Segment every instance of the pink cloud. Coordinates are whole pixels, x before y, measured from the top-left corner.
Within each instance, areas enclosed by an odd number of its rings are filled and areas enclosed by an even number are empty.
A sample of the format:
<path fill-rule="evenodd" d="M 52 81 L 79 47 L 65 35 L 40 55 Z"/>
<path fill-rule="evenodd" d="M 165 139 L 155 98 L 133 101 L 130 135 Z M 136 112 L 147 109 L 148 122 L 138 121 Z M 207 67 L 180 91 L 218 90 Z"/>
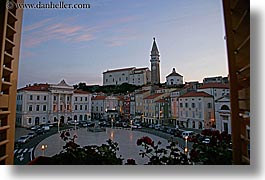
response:
<path fill-rule="evenodd" d="M 47 25 L 47 23 L 52 21 L 52 18 L 47 18 L 49 19 L 45 19 L 39 22 L 35 23 L 31 25 L 26 26 L 24 29 L 24 31 L 27 31 L 25 32 L 35 30 L 42 27 Z"/>
<path fill-rule="evenodd" d="M 76 25 L 76 24 L 73 18 L 69 18 L 68 17 L 69 21 L 65 20 L 58 23 L 58 21 L 54 18 L 49 18 L 25 27 L 24 30 L 25 35 L 24 36 L 25 40 L 22 44 L 29 48 L 34 47 L 42 43 L 52 40 L 57 40 L 65 42 L 76 42 L 74 43 L 83 42 L 87 42 L 96 39 L 98 34 L 103 32 L 112 27 L 135 20 L 135 16 L 131 16 L 127 17 L 123 17 L 118 19 L 113 19 L 102 23 L 89 28 L 88 24 Z M 124 37 L 118 37 L 121 39 L 109 40 L 109 46 L 121 46 L 124 42 Z M 71 21 L 71 23 L 68 22 Z"/>

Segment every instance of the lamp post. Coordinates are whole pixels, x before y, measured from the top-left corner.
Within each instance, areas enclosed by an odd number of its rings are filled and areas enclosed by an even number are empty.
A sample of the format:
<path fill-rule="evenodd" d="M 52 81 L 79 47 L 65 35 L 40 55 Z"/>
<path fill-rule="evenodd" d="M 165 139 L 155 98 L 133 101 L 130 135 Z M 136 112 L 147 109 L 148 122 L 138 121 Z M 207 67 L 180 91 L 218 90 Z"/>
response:
<path fill-rule="evenodd" d="M 130 120 L 130 125 L 132 131 L 133 121 L 134 120 Z"/>
<path fill-rule="evenodd" d="M 187 156 L 188 153 L 188 136 L 185 136 L 185 147 L 184 151 Z"/>
<path fill-rule="evenodd" d="M 43 153 L 43 156 L 45 156 L 45 150 L 46 150 L 48 146 L 43 144 L 42 146 L 41 144 L 41 149 Z"/>
<path fill-rule="evenodd" d="M 75 128 L 75 132 L 76 130 L 76 126 L 77 120 L 74 120 Z"/>
<path fill-rule="evenodd" d="M 58 133 L 60 133 L 60 120 L 58 120 Z"/>
<path fill-rule="evenodd" d="M 113 121 L 114 121 L 112 117 L 111 121 L 111 125 L 113 129 Z"/>

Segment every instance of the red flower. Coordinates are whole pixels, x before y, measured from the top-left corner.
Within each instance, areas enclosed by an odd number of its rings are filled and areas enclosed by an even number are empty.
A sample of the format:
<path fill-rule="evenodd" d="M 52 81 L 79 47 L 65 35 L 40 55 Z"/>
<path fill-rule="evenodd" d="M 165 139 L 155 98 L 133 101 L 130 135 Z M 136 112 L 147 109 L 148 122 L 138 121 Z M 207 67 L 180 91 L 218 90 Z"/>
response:
<path fill-rule="evenodd" d="M 139 146 L 143 144 L 141 143 L 144 143 L 153 147 L 154 145 L 154 141 L 152 141 L 152 139 L 146 136 L 144 137 L 143 137 L 137 140 L 137 145 Z"/>
<path fill-rule="evenodd" d="M 63 140 L 65 137 L 65 132 L 62 132 L 60 136 Z"/>
<path fill-rule="evenodd" d="M 126 165 L 136 165 L 136 163 L 134 159 L 127 159 L 127 161 Z"/>
<path fill-rule="evenodd" d="M 69 134 L 71 133 L 67 132 L 66 131 L 65 136 L 69 136 L 68 137 L 71 135 Z"/>
<path fill-rule="evenodd" d="M 142 139 L 138 139 L 137 142 L 138 147 L 139 146 L 142 145 L 142 141 L 143 143 Z"/>

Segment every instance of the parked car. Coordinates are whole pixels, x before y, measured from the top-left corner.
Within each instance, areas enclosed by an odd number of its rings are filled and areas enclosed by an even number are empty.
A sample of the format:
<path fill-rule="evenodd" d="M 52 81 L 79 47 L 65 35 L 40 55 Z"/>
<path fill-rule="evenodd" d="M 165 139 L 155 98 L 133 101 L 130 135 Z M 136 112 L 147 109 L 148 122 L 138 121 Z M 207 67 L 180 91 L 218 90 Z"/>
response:
<path fill-rule="evenodd" d="M 155 125 L 153 124 L 151 124 L 147 127 L 154 129 L 155 127 Z"/>
<path fill-rule="evenodd" d="M 204 144 L 209 144 L 210 142 L 210 138 L 206 138 L 201 142 Z"/>
<path fill-rule="evenodd" d="M 29 132 L 28 135 L 30 139 L 34 138 L 36 135 L 36 133 L 34 132 Z"/>
<path fill-rule="evenodd" d="M 29 136 L 27 135 L 23 135 L 25 136 L 21 136 L 18 140 L 17 142 L 20 143 L 24 144 L 25 143 L 29 141 Z"/>
<path fill-rule="evenodd" d="M 46 132 L 50 130 L 50 126 L 46 125 L 41 128 Z"/>
<path fill-rule="evenodd" d="M 183 132 L 182 133 L 182 138 L 189 137 L 195 134 L 194 133 L 193 131 L 185 131 Z"/>
<path fill-rule="evenodd" d="M 38 129 L 36 130 L 36 134 L 39 135 L 46 133 L 45 132 L 43 128 Z"/>
<path fill-rule="evenodd" d="M 38 125 L 31 127 L 30 130 L 35 131 L 40 128 L 42 127 Z"/>
<path fill-rule="evenodd" d="M 161 126 L 160 124 L 156 124 L 155 127 L 156 130 L 159 130 Z"/>

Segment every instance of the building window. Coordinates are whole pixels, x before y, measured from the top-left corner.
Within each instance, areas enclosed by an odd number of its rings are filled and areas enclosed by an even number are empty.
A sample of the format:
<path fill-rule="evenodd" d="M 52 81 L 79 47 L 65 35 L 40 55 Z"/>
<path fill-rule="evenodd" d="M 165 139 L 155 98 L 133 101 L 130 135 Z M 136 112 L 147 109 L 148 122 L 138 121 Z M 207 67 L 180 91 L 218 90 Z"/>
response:
<path fill-rule="evenodd" d="M 40 107 L 40 105 L 36 105 L 36 111 L 39 111 Z"/>
<path fill-rule="evenodd" d="M 75 110 L 79 109 L 78 108 L 77 104 L 76 106 L 75 104 Z"/>
<path fill-rule="evenodd" d="M 80 105 L 80 110 L 82 110 L 82 105 Z"/>
<path fill-rule="evenodd" d="M 188 108 L 188 103 L 185 103 L 185 107 Z"/>
<path fill-rule="evenodd" d="M 46 111 L 46 105 L 43 105 L 43 111 Z"/>
<path fill-rule="evenodd" d="M 30 95 L 30 100 L 33 100 L 33 95 Z"/>
<path fill-rule="evenodd" d="M 70 101 L 70 97 L 68 95 L 67 97 L 67 101 L 69 102 Z"/>
<path fill-rule="evenodd" d="M 88 101 L 88 99 L 89 98 L 85 97 L 85 101 Z"/>
<path fill-rule="evenodd" d="M 53 107 L 53 111 L 56 112 L 56 105 L 54 103 Z"/>
<path fill-rule="evenodd" d="M 180 105 L 181 109 L 183 106 L 183 104 L 181 102 Z"/>
<path fill-rule="evenodd" d="M 77 97 L 75 97 L 75 101 L 77 101 Z"/>
<path fill-rule="evenodd" d="M 63 105 L 60 105 L 60 111 L 63 111 Z"/>
<path fill-rule="evenodd" d="M 212 104 L 210 103 L 208 103 L 208 108 L 212 108 Z"/>
<path fill-rule="evenodd" d="M 109 77 L 112 77 L 112 75 L 109 75 Z"/>
<path fill-rule="evenodd" d="M 29 105 L 29 111 L 32 111 L 32 105 Z"/>
<path fill-rule="evenodd" d="M 195 103 L 192 103 L 192 108 L 195 108 Z"/>
<path fill-rule="evenodd" d="M 40 100 L 40 96 L 37 96 L 37 100 Z"/>
<path fill-rule="evenodd" d="M 82 99 L 84 98 L 80 97 L 80 101 L 84 100 Z"/>
<path fill-rule="evenodd" d="M 47 96 L 46 96 L 43 97 L 45 102 L 47 100 Z"/>
<path fill-rule="evenodd" d="M 28 118 L 28 124 L 32 124 L 32 118 Z"/>
<path fill-rule="evenodd" d="M 85 105 L 85 110 L 87 110 L 87 105 Z"/>
<path fill-rule="evenodd" d="M 225 120 L 228 120 L 228 116 L 222 116 L 223 118 L 221 119 Z"/>
<path fill-rule="evenodd" d="M 106 79 L 106 82 L 108 82 L 108 79 Z"/>
<path fill-rule="evenodd" d="M 54 96 L 54 101 L 56 101 L 56 96 Z"/>

